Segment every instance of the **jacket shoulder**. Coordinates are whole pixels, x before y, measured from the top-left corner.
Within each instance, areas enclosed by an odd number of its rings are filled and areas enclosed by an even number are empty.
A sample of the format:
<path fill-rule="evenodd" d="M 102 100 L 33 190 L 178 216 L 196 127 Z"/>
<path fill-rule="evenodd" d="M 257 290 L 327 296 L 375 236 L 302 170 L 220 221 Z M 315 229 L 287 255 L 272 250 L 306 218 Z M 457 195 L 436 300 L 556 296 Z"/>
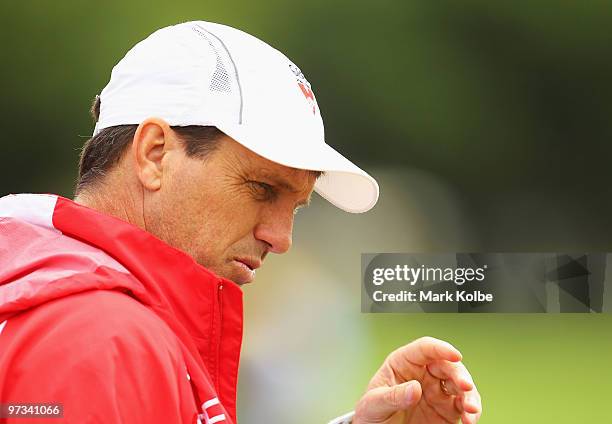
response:
<path fill-rule="evenodd" d="M 118 290 L 90 290 L 53 300 L 21 313 L 8 320 L 0 339 L 0 343 L 8 347 L 14 344 L 21 345 L 20 351 L 36 353 L 39 349 L 44 349 L 45 357 L 51 357 L 56 355 L 64 361 L 83 360 L 87 355 L 94 354 L 98 355 L 106 351 L 124 356 L 131 355 L 161 356 L 170 359 L 181 352 L 176 338 L 165 322 L 152 311 L 132 297 Z M 67 350 L 71 350 L 68 358 L 60 355 Z"/>
<path fill-rule="evenodd" d="M 0 391 L 5 402 L 18 399 L 22 402 L 41 403 L 59 402 L 64 404 L 65 417 L 79 421 L 86 417 L 105 417 L 102 421 L 119 422 L 139 422 L 145 416 L 156 419 L 150 422 L 174 422 L 179 417 L 189 417 L 195 410 L 194 403 L 186 401 L 193 398 L 178 340 L 165 323 L 144 305 L 123 292 L 108 290 L 93 290 L 68 296 L 48 302 L 9 319 L 0 335 Z"/>

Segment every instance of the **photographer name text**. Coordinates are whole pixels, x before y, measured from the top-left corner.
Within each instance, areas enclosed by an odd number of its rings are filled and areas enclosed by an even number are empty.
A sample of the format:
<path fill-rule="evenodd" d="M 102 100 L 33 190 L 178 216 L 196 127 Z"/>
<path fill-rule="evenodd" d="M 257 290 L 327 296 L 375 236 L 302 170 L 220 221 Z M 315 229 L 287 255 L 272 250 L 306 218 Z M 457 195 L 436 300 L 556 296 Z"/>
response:
<path fill-rule="evenodd" d="M 373 292 L 373 300 L 377 302 L 424 302 L 435 303 L 458 302 L 492 302 L 494 298 L 493 294 L 483 292 L 479 290 L 475 291 L 468 291 L 464 290 L 455 292 L 447 291 L 441 293 L 430 290 L 408 291 L 403 291 L 396 293 L 387 293 L 379 290 Z"/>

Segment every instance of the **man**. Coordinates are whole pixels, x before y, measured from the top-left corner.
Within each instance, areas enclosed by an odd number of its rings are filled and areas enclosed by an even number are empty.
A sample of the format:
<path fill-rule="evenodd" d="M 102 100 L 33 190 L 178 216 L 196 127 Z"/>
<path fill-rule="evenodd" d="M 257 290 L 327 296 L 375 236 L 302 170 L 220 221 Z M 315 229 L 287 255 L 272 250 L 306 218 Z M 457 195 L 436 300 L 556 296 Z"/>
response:
<path fill-rule="evenodd" d="M 374 179 L 324 143 L 322 119 L 312 89 L 300 70 L 282 54 L 256 38 L 227 26 L 203 22 L 188 22 L 159 30 L 137 45 L 114 67 L 111 78 L 93 107 L 97 127 L 82 151 L 75 201 L 51 195 L 12 195 L 0 200 L 0 403 L 61 404 L 64 422 L 189 423 L 235 423 L 237 370 L 242 333 L 242 285 L 251 282 L 268 253 L 284 253 L 290 249 L 294 211 L 308 203 L 313 189 L 344 211 L 365 212 L 375 204 L 379 189 Z M 389 354 L 353 412 L 333 422 L 374 423 L 475 423 L 481 414 L 480 397 L 458 351 L 446 342 L 424 337 Z"/>

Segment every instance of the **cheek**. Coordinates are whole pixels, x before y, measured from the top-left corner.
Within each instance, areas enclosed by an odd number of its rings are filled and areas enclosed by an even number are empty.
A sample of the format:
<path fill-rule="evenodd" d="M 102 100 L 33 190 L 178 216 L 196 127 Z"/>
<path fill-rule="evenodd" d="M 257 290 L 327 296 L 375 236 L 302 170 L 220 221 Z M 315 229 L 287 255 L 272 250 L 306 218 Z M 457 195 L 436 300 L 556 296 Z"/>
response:
<path fill-rule="evenodd" d="M 251 201 L 245 201 L 243 197 L 235 193 L 229 193 L 217 185 L 184 184 L 180 190 L 177 186 L 172 195 L 166 200 L 167 220 L 171 226 L 174 233 L 175 247 L 186 252 L 199 263 L 210 268 L 216 268 L 226 261 L 228 257 L 240 250 L 244 250 L 244 246 L 254 243 L 253 232 L 257 222 L 259 214 L 258 204 Z"/>
<path fill-rule="evenodd" d="M 200 234 L 213 244 L 217 244 L 219 249 L 226 250 L 239 241 L 245 239 L 251 238 L 259 215 L 257 208 L 244 202 L 240 202 L 235 196 L 219 196 L 204 206 L 206 211 L 203 217 L 202 225 L 204 231 Z"/>
<path fill-rule="evenodd" d="M 214 162 L 214 158 L 204 164 L 200 160 L 188 159 L 173 169 L 173 173 L 168 175 L 162 186 L 163 195 L 162 204 L 167 240 L 172 240 L 170 244 L 192 256 L 197 262 L 210 268 L 222 266 L 227 259 L 237 254 L 249 253 L 257 250 L 254 232 L 258 222 L 262 219 L 265 204 L 254 200 L 252 194 L 234 178 L 228 177 L 228 171 Z"/>
<path fill-rule="evenodd" d="M 206 195 L 205 191 L 198 187 L 198 181 L 183 172 L 169 176 L 163 183 L 159 196 L 159 207 L 162 212 L 158 226 L 163 234 L 162 238 L 174 247 L 187 253 L 195 258 L 197 253 L 197 246 L 196 242 L 200 237 L 203 222 L 211 221 L 205 216 L 207 212 L 205 199 Z"/>
<path fill-rule="evenodd" d="M 254 225 L 249 218 L 249 213 L 242 208 L 236 208 L 229 203 L 222 208 L 216 208 L 209 210 L 202 218 L 202 224 L 197 228 L 193 228 L 191 251 L 192 257 L 199 263 L 220 275 L 227 276 L 226 271 L 227 264 L 234 256 L 249 254 L 256 250 L 255 246 L 256 242 L 253 233 Z"/>

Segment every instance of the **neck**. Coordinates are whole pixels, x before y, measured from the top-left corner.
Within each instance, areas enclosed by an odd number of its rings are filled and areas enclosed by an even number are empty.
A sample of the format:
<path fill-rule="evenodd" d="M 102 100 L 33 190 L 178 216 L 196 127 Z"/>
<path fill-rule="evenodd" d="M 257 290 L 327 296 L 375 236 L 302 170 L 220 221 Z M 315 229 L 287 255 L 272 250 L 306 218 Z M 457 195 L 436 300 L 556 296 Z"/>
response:
<path fill-rule="evenodd" d="M 73 200 L 77 203 L 108 215 L 110 215 L 137 226 L 142 229 L 146 230 L 143 207 L 142 196 L 136 196 L 132 193 L 121 188 L 120 184 L 110 186 L 105 184 L 94 184 L 94 185 L 79 192 Z"/>

